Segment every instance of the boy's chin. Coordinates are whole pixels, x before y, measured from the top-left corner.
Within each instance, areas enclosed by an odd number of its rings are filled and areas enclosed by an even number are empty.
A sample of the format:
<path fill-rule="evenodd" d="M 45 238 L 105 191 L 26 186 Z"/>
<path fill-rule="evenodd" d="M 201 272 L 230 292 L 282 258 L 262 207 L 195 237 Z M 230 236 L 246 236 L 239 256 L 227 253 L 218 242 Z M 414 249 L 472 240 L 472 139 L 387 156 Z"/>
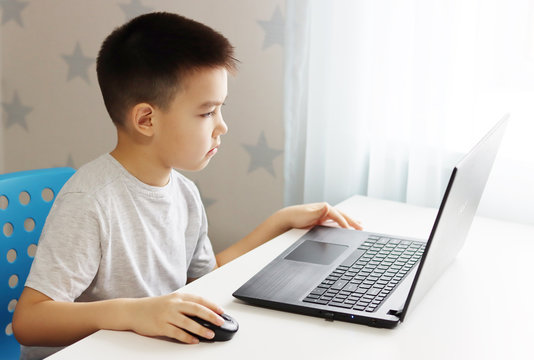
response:
<path fill-rule="evenodd" d="M 175 167 L 175 169 L 190 172 L 197 172 L 202 170 L 207 167 L 208 164 L 210 159 L 206 159 L 205 161 L 201 163 L 196 166 L 182 167 Z"/>

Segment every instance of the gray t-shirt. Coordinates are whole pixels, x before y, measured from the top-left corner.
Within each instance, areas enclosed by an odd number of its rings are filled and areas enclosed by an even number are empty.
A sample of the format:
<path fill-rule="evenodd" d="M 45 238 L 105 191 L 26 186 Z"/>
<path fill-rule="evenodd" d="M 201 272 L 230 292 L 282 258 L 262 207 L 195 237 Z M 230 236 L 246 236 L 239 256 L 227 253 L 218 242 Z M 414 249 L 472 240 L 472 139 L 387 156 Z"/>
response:
<path fill-rule="evenodd" d="M 143 183 L 133 176 L 110 155 L 106 154 L 80 168 L 65 185 L 56 198 L 45 224 L 26 285 L 58 301 L 92 301 L 123 297 L 136 298 L 168 294 L 185 285 L 188 278 L 198 278 L 212 270 L 217 263 L 207 234 L 207 220 L 198 191 L 194 184 L 176 171 L 172 171 L 169 183 L 163 187 L 154 187 Z M 21 359 L 40 358 L 58 350 L 56 348 L 23 347 Z"/>

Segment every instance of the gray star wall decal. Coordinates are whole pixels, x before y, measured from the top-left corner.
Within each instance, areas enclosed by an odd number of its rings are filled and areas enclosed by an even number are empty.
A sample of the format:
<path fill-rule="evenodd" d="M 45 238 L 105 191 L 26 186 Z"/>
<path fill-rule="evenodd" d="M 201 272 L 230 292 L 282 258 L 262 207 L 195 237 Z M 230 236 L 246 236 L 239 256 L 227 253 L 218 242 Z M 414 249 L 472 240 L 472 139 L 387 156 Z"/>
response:
<path fill-rule="evenodd" d="M 67 163 L 64 165 L 67 167 L 76 168 L 75 163 L 74 165 L 74 161 L 72 157 L 72 153 L 71 155 L 70 152 L 67 160 Z"/>
<path fill-rule="evenodd" d="M 265 36 L 263 46 L 264 50 L 272 45 L 277 44 L 284 46 L 284 41 L 285 21 L 281 13 L 279 6 L 277 6 L 270 20 L 264 21 L 259 20 L 258 22 L 265 32 Z"/>
<path fill-rule="evenodd" d="M 125 15 L 127 21 L 132 19 L 142 14 L 151 12 L 154 10 L 141 4 L 139 0 L 131 0 L 129 4 L 119 4 L 120 9 L 121 8 Z"/>
<path fill-rule="evenodd" d="M 12 20 L 16 21 L 22 28 L 23 26 L 21 15 L 22 10 L 30 3 L 22 1 L 14 0 L 3 0 L 0 2 L 0 6 L 2 9 L 2 25 L 3 25 Z"/>
<path fill-rule="evenodd" d="M 242 146 L 244 147 L 251 157 L 248 172 L 249 173 L 259 168 L 264 168 L 268 172 L 274 177 L 276 177 L 274 170 L 273 161 L 276 157 L 283 153 L 283 151 L 271 148 L 267 145 L 267 143 L 264 132 L 262 131 L 259 137 L 258 141 L 256 145 L 249 145 L 243 144 Z"/>
<path fill-rule="evenodd" d="M 2 102 L 2 105 L 7 115 L 5 123 L 5 128 L 8 128 L 13 125 L 17 124 L 24 128 L 28 132 L 28 127 L 26 121 L 26 115 L 34 109 L 32 107 L 26 106 L 21 103 L 17 92 L 15 90 L 13 97 L 13 99 L 11 103 Z"/>
<path fill-rule="evenodd" d="M 76 77 L 79 77 L 83 79 L 89 84 L 88 68 L 95 62 L 95 59 L 84 55 L 81 49 L 80 43 L 77 41 L 74 51 L 72 55 L 62 55 L 63 58 L 68 65 L 68 69 L 67 82 Z"/>
<path fill-rule="evenodd" d="M 66 163 L 61 165 L 54 165 L 54 167 L 70 167 L 76 169 L 76 167 L 73 160 L 72 155 L 73 154 L 69 153 Z"/>

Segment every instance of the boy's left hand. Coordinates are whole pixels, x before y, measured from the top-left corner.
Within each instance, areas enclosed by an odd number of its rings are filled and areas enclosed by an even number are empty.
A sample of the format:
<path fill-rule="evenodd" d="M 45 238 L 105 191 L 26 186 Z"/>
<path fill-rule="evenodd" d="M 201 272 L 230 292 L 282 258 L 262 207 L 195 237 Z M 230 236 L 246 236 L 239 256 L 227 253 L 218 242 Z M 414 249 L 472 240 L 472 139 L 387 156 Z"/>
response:
<path fill-rule="evenodd" d="M 324 202 L 321 203 L 314 203 L 287 207 L 281 210 L 280 211 L 288 223 L 288 228 L 306 228 L 311 226 L 318 225 L 328 222 L 334 222 L 343 228 L 349 228 L 351 227 L 358 230 L 363 230 L 361 224 L 339 210 Z"/>
<path fill-rule="evenodd" d="M 339 210 L 331 206 L 327 202 L 290 206 L 277 211 L 255 229 L 248 235 L 222 252 L 218 253 L 216 257 L 218 266 L 225 264 L 242 255 L 271 239 L 276 237 L 293 228 L 305 228 L 330 222 L 338 225 L 343 228 L 353 228 L 358 230 L 362 230 L 361 224 Z"/>

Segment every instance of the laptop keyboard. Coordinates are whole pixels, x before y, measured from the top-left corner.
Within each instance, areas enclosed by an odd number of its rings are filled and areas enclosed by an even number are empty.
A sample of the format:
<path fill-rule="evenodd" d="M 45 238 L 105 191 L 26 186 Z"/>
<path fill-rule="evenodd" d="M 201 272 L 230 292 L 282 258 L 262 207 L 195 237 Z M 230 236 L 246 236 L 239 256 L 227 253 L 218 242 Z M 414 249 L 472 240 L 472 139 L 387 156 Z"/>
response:
<path fill-rule="evenodd" d="M 370 312 L 374 312 L 415 266 L 419 261 L 424 251 L 425 242 L 404 240 L 371 235 L 358 249 L 365 252 L 357 259 L 346 261 L 340 265 L 302 300 L 305 302 Z"/>

